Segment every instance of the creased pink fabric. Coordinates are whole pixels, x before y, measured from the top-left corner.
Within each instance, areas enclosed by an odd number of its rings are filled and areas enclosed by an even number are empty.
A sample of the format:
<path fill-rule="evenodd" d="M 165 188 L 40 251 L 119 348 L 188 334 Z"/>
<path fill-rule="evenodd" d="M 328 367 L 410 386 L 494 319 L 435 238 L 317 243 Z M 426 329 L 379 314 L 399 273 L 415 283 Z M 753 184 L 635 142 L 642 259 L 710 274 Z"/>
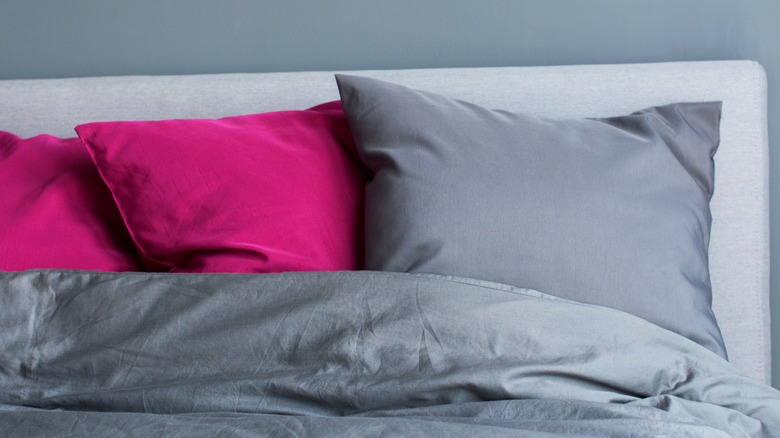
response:
<path fill-rule="evenodd" d="M 143 266 L 108 190 L 102 182 L 94 165 L 78 138 L 62 139 L 47 135 L 24 139 L 7 132 L 0 132 L 0 270 L 12 271 L 39 268 L 52 268 L 121 271 L 143 270 Z"/>
<path fill-rule="evenodd" d="M 213 119 L 89 123 L 76 128 L 116 201 L 128 227 L 149 268 L 183 272 L 273 272 L 315 270 L 353 270 L 362 268 L 363 250 L 363 188 L 366 176 L 349 151 L 354 145 L 340 102 L 335 101 L 304 111 L 288 111 Z"/>

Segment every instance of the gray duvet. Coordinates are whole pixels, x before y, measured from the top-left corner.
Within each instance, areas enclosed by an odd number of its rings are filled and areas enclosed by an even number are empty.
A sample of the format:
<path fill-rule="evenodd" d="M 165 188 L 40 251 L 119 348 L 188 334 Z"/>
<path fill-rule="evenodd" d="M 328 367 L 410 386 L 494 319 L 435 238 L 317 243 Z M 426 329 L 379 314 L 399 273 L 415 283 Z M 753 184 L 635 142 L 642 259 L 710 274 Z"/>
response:
<path fill-rule="evenodd" d="M 537 292 L 487 282 L 440 276 L 367 272 L 320 272 L 253 275 L 225 274 L 126 274 L 41 270 L 0 274 L 0 436 L 459 436 L 780 436 L 780 392 L 744 376 L 712 352 L 680 336 L 622 312 L 553 298 Z"/>

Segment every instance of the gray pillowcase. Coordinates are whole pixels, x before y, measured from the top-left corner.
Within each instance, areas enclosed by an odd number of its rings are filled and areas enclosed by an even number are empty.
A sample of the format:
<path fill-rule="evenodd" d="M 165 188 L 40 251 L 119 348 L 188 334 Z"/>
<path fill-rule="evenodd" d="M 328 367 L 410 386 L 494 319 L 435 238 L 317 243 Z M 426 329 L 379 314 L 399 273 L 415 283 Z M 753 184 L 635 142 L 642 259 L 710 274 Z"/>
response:
<path fill-rule="evenodd" d="M 678 103 L 645 109 L 626 116 L 596 119 L 554 119 L 487 109 L 473 104 L 365 77 L 336 75 L 343 105 L 354 136 L 361 161 L 374 174 L 366 189 L 366 269 L 465 276 L 534 289 L 564 298 L 626 311 L 689 338 L 725 358 L 726 349 L 712 310 L 708 257 L 711 218 L 709 203 L 713 189 L 714 167 L 712 158 L 719 143 L 720 102 Z"/>

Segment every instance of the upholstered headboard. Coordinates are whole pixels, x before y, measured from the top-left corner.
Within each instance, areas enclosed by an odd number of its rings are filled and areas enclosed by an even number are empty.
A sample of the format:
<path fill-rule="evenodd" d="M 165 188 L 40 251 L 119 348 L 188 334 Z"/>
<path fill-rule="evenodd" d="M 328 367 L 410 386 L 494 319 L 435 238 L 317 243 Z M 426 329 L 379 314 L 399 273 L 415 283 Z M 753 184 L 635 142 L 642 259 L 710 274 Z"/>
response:
<path fill-rule="evenodd" d="M 768 169 L 768 154 L 766 108 L 766 78 L 761 66 L 751 61 L 718 61 L 645 64 L 364 71 L 351 73 L 380 78 L 466 100 L 490 107 L 555 116 L 601 116 L 620 115 L 649 106 L 682 101 L 723 101 L 720 147 L 716 155 L 715 193 L 712 202 L 713 221 L 710 254 L 714 307 L 732 363 L 746 374 L 768 383 L 770 379 Z M 41 80 L 0 80 L 0 129 L 25 137 L 43 133 L 66 137 L 74 136 L 73 127 L 81 123 L 103 120 L 134 120 L 180 118 L 209 118 L 284 109 L 300 109 L 339 98 L 332 72 L 115 77 Z"/>

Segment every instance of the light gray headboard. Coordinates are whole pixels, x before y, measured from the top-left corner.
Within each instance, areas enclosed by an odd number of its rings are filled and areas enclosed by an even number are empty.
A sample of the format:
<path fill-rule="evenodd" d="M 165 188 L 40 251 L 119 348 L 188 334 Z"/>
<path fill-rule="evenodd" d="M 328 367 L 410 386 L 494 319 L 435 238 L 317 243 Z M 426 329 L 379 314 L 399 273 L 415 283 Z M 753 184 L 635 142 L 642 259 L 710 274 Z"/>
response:
<path fill-rule="evenodd" d="M 601 116 L 620 115 L 649 106 L 679 101 L 724 101 L 720 148 L 716 155 L 716 187 L 712 203 L 713 221 L 710 257 L 715 311 L 733 364 L 751 377 L 770 382 L 768 168 L 766 80 L 762 66 L 750 61 L 720 61 L 613 65 L 371 71 L 351 73 L 372 76 L 506 110 L 532 112 L 553 116 Z M 208 118 L 283 109 L 300 109 L 339 98 L 332 72 L 288 73 L 96 78 L 0 81 L 0 129 L 25 137 L 43 133 L 73 137 L 73 126 L 89 121 L 182 118 Z"/>

